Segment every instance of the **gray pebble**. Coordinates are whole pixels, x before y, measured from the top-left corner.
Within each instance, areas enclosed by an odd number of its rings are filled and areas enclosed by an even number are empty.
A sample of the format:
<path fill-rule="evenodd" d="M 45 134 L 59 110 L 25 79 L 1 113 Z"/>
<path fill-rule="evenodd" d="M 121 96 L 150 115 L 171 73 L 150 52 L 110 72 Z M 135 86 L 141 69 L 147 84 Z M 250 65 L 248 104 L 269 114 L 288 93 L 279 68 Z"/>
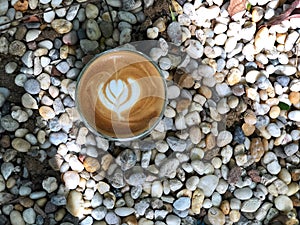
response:
<path fill-rule="evenodd" d="M 90 18 L 87 22 L 86 27 L 86 34 L 89 39 L 93 41 L 97 41 L 101 36 L 101 32 L 98 24 L 95 20 L 91 19 Z"/>
<path fill-rule="evenodd" d="M 60 63 L 56 65 L 56 69 L 62 73 L 64 74 L 68 72 L 70 68 L 69 64 L 65 61 L 64 61 L 60 62 Z"/>
<path fill-rule="evenodd" d="M 68 96 L 64 98 L 63 101 L 63 105 L 67 107 L 71 108 L 75 106 L 75 103 L 73 99 L 69 96 Z"/>
<path fill-rule="evenodd" d="M 279 137 L 281 135 L 281 131 L 277 124 L 273 123 L 271 123 L 267 126 L 267 130 L 271 136 L 275 137 Z"/>
<path fill-rule="evenodd" d="M 2 128 L 7 131 L 12 132 L 18 129 L 19 127 L 19 123 L 10 116 L 12 115 L 7 115 L 3 117 L 2 117 L 0 121 L 1 123 Z"/>
<path fill-rule="evenodd" d="M 100 29 L 102 33 L 103 37 L 107 38 L 112 36 L 113 32 L 113 27 L 112 23 L 104 21 L 101 21 L 99 25 L 100 27 Z"/>
<path fill-rule="evenodd" d="M 175 45 L 177 45 L 181 44 L 182 40 L 182 32 L 181 27 L 179 23 L 174 21 L 175 22 L 170 23 L 170 24 L 167 29 L 167 33 L 171 40 Z"/>
<path fill-rule="evenodd" d="M 77 68 L 73 68 L 71 69 L 67 72 L 66 77 L 70 79 L 76 79 L 80 72 L 81 71 Z"/>
<path fill-rule="evenodd" d="M 105 216 L 105 220 L 107 223 L 107 224 L 111 225 L 116 224 L 120 224 L 121 222 L 121 220 L 119 216 L 118 216 L 113 212 L 108 212 Z"/>
<path fill-rule="evenodd" d="M 50 143 L 55 144 L 53 145 L 57 146 L 62 143 L 66 143 L 68 138 L 68 135 L 66 133 L 62 132 L 54 132 L 56 133 L 52 133 L 49 135 L 49 139 Z"/>
<path fill-rule="evenodd" d="M 37 199 L 39 199 L 45 197 L 47 195 L 46 191 L 35 191 L 37 192 L 32 192 L 29 197 L 34 200 Z"/>
<path fill-rule="evenodd" d="M 63 104 L 60 98 L 56 98 L 53 103 L 53 108 L 55 112 L 57 115 L 61 113 L 65 112 L 65 109 Z"/>
<path fill-rule="evenodd" d="M 0 106 L 1 108 L 4 104 L 6 99 L 4 95 L 1 93 L 0 94 Z"/>
<path fill-rule="evenodd" d="M 31 195 L 29 194 L 33 191 L 32 190 L 30 187 L 26 186 L 24 186 L 24 185 L 20 187 L 19 191 L 19 195 L 22 196 L 26 196 Z"/>
<path fill-rule="evenodd" d="M 40 82 L 34 79 L 31 79 L 27 80 L 24 84 L 24 88 L 26 91 L 27 92 L 30 94 L 37 94 L 39 93 L 41 89 L 40 84 Z"/>
<path fill-rule="evenodd" d="M 93 223 L 93 218 L 90 216 L 88 216 L 80 222 L 79 225 L 92 225 Z"/>
<path fill-rule="evenodd" d="M 122 45 L 130 42 L 131 40 L 131 36 L 132 30 L 128 28 L 126 28 L 122 30 L 120 34 L 119 44 Z"/>
<path fill-rule="evenodd" d="M 6 64 L 5 67 L 5 71 L 7 74 L 11 74 L 15 72 L 17 68 L 17 66 L 18 66 L 16 62 L 10 62 Z"/>
<path fill-rule="evenodd" d="M 166 140 L 169 145 L 169 146 L 173 151 L 178 152 L 182 152 L 186 149 L 187 143 L 185 141 L 175 137 L 171 136 L 169 138 L 168 136 Z"/>
<path fill-rule="evenodd" d="M 299 145 L 295 143 L 293 143 L 286 145 L 284 148 L 284 152 L 285 152 L 287 156 L 291 156 L 295 154 L 299 149 Z"/>
<path fill-rule="evenodd" d="M 93 209 L 91 214 L 94 219 L 98 220 L 102 220 L 105 216 L 107 213 L 107 209 L 103 206 L 101 206 L 95 209 Z"/>
<path fill-rule="evenodd" d="M 9 46 L 9 53 L 12 55 L 18 56 L 22 57 L 26 51 L 26 45 L 22 42 L 18 40 L 16 40 L 12 42 Z"/>
<path fill-rule="evenodd" d="M 176 200 L 173 204 L 173 205 L 176 210 L 182 211 L 188 209 L 189 209 L 189 208 L 191 204 L 191 199 L 188 197 L 180 197 L 180 198 Z"/>
<path fill-rule="evenodd" d="M 97 41 L 93 41 L 86 39 L 82 39 L 84 40 L 80 40 L 80 46 L 82 50 L 86 53 L 93 51 L 97 49 L 99 45 Z"/>
<path fill-rule="evenodd" d="M 123 11 L 119 11 L 118 13 L 118 17 L 120 21 L 124 21 L 130 23 L 130 24 L 134 24 L 137 23 L 137 19 L 136 19 L 135 15 L 129 12 Z"/>
<path fill-rule="evenodd" d="M 66 205 L 67 201 L 65 196 L 63 195 L 53 195 L 55 196 L 51 197 L 51 203 L 57 206 L 62 206 Z"/>
<path fill-rule="evenodd" d="M 20 123 L 22 122 L 26 122 L 28 119 L 29 115 L 24 111 L 19 109 L 20 110 L 13 111 L 11 114 L 12 118 L 16 120 Z"/>
<path fill-rule="evenodd" d="M 3 164 L 2 162 L 1 168 L 1 172 L 2 174 L 4 179 L 7 180 L 12 173 L 14 169 L 14 165 L 10 162 L 4 162 Z"/>
<path fill-rule="evenodd" d="M 22 214 L 23 216 L 24 221 L 29 224 L 34 224 L 35 222 L 36 217 L 36 213 L 33 208 L 27 208 L 29 209 L 25 209 Z"/>

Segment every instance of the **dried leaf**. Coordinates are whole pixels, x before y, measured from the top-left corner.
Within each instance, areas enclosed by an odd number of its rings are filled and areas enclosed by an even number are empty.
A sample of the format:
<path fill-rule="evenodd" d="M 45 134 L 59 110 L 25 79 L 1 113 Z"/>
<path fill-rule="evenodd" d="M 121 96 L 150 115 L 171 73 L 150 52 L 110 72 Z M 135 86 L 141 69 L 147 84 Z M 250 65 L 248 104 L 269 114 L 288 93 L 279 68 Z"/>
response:
<path fill-rule="evenodd" d="M 295 0 L 287 10 L 281 14 L 272 18 L 269 22 L 264 25 L 266 26 L 270 26 L 280 24 L 282 21 L 287 20 L 293 18 L 300 18 L 300 0 Z"/>
<path fill-rule="evenodd" d="M 240 12 L 244 10 L 246 10 L 246 5 L 247 1 L 245 0 L 231 0 L 228 8 L 228 12 L 231 17 Z"/>
<path fill-rule="evenodd" d="M 35 15 L 31 15 L 27 17 L 23 20 L 23 22 L 28 23 L 36 22 L 40 22 L 40 18 L 37 16 Z"/>

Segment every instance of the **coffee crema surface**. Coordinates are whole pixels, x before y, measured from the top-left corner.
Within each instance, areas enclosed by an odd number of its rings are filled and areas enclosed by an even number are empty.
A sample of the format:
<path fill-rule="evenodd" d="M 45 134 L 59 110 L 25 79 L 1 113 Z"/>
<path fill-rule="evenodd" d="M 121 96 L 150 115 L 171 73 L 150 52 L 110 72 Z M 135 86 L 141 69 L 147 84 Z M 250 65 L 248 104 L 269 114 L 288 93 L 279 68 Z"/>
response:
<path fill-rule="evenodd" d="M 166 90 L 165 83 L 157 67 L 147 58 L 140 53 L 127 50 L 119 50 L 117 51 L 109 51 L 92 60 L 82 72 L 79 78 L 76 92 L 77 104 L 79 111 L 86 121 L 87 124 L 101 135 L 117 139 L 123 139 L 130 138 L 141 135 L 149 130 L 161 117 L 165 106 L 166 96 Z"/>

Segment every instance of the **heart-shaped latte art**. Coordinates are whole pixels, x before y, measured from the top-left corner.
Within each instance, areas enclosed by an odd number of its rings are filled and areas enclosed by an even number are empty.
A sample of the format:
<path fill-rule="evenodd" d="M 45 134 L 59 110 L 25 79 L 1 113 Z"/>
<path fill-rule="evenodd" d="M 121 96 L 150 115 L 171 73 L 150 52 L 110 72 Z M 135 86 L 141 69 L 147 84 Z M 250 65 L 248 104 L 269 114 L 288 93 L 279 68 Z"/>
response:
<path fill-rule="evenodd" d="M 115 80 L 115 79 L 111 80 L 108 84 L 101 83 L 99 86 L 98 91 L 98 96 L 99 98 L 102 102 L 105 107 L 110 110 L 116 112 L 116 115 L 117 113 L 119 119 L 124 119 L 121 114 L 125 111 L 128 110 L 134 106 L 137 102 L 139 98 L 140 94 L 140 88 L 138 82 L 130 78 L 129 77 L 126 81 L 119 79 Z"/>

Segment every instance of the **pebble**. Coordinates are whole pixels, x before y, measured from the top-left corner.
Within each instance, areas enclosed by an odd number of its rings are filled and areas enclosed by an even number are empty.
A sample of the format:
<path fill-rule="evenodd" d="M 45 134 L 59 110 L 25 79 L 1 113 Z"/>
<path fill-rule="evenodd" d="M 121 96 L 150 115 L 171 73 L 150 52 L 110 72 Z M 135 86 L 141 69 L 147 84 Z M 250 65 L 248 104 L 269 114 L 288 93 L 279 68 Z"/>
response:
<path fill-rule="evenodd" d="M 277 124 L 273 123 L 271 123 L 267 126 L 267 130 L 271 136 L 275 137 L 279 137 L 281 135 L 281 131 L 279 127 L 278 128 Z"/>
<path fill-rule="evenodd" d="M 34 224 L 35 222 L 36 217 L 36 213 L 33 208 L 27 208 L 29 209 L 25 209 L 22 214 L 25 222 L 29 224 Z"/>
<path fill-rule="evenodd" d="M 181 27 L 179 22 L 176 22 L 174 21 L 170 23 L 167 29 L 167 33 L 172 42 L 176 45 L 177 45 L 181 44 L 182 40 L 182 32 Z"/>
<path fill-rule="evenodd" d="M 58 187 L 58 185 L 57 181 L 55 177 L 49 177 L 45 179 L 44 179 L 42 183 L 43 189 L 45 190 L 49 193 L 51 193 L 55 191 Z"/>
<path fill-rule="evenodd" d="M 221 131 L 218 136 L 217 139 L 217 143 L 218 147 L 223 147 L 230 143 L 231 143 L 232 139 L 233 139 L 233 135 L 228 131 L 224 130 L 226 131 Z"/>
<path fill-rule="evenodd" d="M 73 190 L 68 194 L 67 201 L 66 209 L 74 216 L 77 217 L 83 216 L 84 209 L 83 204 L 82 194 L 80 192 Z"/>
<path fill-rule="evenodd" d="M 90 157 L 86 157 L 84 160 L 83 165 L 87 172 L 91 172 L 91 173 L 95 172 L 100 169 L 100 165 L 99 161 L 95 158 Z"/>
<path fill-rule="evenodd" d="M 38 80 L 34 79 L 27 79 L 29 80 L 25 81 L 24 86 L 25 91 L 29 93 L 30 94 L 38 94 L 40 92 L 41 88 L 40 82 Z"/>
<path fill-rule="evenodd" d="M 169 138 L 168 136 L 166 140 L 169 146 L 173 151 L 178 152 L 183 152 L 186 148 L 187 145 L 185 141 L 177 138 L 175 137 L 170 136 Z"/>
<path fill-rule="evenodd" d="M 94 41 L 98 40 L 101 36 L 101 32 L 98 24 L 94 19 L 89 19 L 87 22 L 86 27 L 87 25 L 86 33 L 87 37 L 91 40 Z"/>
<path fill-rule="evenodd" d="M 30 94 L 26 93 L 21 97 L 21 100 L 22 104 L 25 108 L 32 109 L 38 109 L 38 106 L 37 102 Z"/>
<path fill-rule="evenodd" d="M 56 19 L 51 22 L 51 26 L 56 32 L 60 34 L 64 34 L 70 32 L 73 26 L 73 24 L 67 20 L 63 19 Z"/>
<path fill-rule="evenodd" d="M 105 220 L 107 223 L 107 224 L 111 225 L 116 224 L 120 224 L 121 220 L 120 217 L 118 217 L 115 213 L 111 211 L 112 212 L 108 212 L 105 216 Z"/>
<path fill-rule="evenodd" d="M 96 220 L 100 220 L 104 219 L 107 212 L 107 209 L 103 206 L 99 206 L 101 207 L 98 207 L 92 210 L 91 214 L 94 219 Z"/>
<path fill-rule="evenodd" d="M 293 121 L 298 122 L 300 122 L 300 110 L 293 110 L 295 111 L 290 111 L 288 114 L 288 118 Z"/>
<path fill-rule="evenodd" d="M 116 215 L 123 217 L 129 216 L 130 215 L 134 213 L 135 211 L 135 209 L 134 208 L 124 207 L 119 207 L 121 208 L 117 208 L 113 211 L 115 211 Z"/>
<path fill-rule="evenodd" d="M 41 32 L 40 30 L 32 29 L 30 30 L 26 33 L 26 37 L 25 38 L 26 42 L 30 42 L 35 40 L 36 39 L 37 39 Z"/>
<path fill-rule="evenodd" d="M 288 212 L 293 209 L 293 203 L 291 199 L 285 195 L 281 195 L 279 196 L 274 199 L 274 203 L 276 208 L 281 211 Z"/>
<path fill-rule="evenodd" d="M 13 119 L 11 115 L 5 115 L 7 116 L 3 116 L 0 120 L 2 128 L 7 131 L 12 132 L 18 129 L 19 127 L 19 123 L 15 120 Z"/>
<path fill-rule="evenodd" d="M 51 133 L 49 137 L 49 139 L 50 143 L 51 143 L 57 146 L 62 143 L 63 143 L 67 142 L 68 136 L 66 133 L 62 132 L 54 132 L 56 133 Z"/>
<path fill-rule="evenodd" d="M 53 119 L 55 116 L 56 115 L 54 111 L 51 107 L 47 106 L 42 106 L 39 108 L 39 112 L 42 117 L 46 120 Z"/>
<path fill-rule="evenodd" d="M 10 221 L 12 225 L 25 225 L 25 222 L 20 212 L 16 210 L 12 210 L 14 211 L 11 211 L 10 216 Z"/>
<path fill-rule="evenodd" d="M 198 185 L 199 188 L 203 190 L 204 194 L 206 197 L 210 197 L 213 193 L 217 186 L 219 181 L 219 178 L 217 176 L 213 175 L 207 175 L 205 176 L 200 178 Z"/>
<path fill-rule="evenodd" d="M 31 144 L 27 141 L 21 138 L 15 138 L 12 142 L 12 147 L 18 151 L 21 152 L 28 152 L 31 147 Z"/>
<path fill-rule="evenodd" d="M 4 179 L 7 180 L 12 173 L 14 169 L 15 168 L 13 164 L 9 162 L 4 162 L 3 164 L 2 162 L 1 168 L 1 172 L 2 174 Z"/>
<path fill-rule="evenodd" d="M 191 203 L 191 199 L 188 197 L 181 197 L 177 199 L 173 204 L 173 205 L 176 210 L 183 211 L 190 208 Z"/>
<path fill-rule="evenodd" d="M 213 224 L 224 225 L 225 223 L 225 216 L 223 212 L 219 209 L 217 207 L 213 207 L 208 210 L 208 219 L 211 224 Z"/>
<path fill-rule="evenodd" d="M 241 211 L 243 212 L 252 213 L 257 211 L 261 204 L 261 200 L 257 198 L 252 198 L 248 200 L 247 200 L 242 203 Z"/>
<path fill-rule="evenodd" d="M 244 188 L 236 189 L 234 192 L 234 196 L 238 199 L 243 200 L 247 200 L 251 198 L 253 194 L 252 190 L 250 188 L 246 187 Z"/>

